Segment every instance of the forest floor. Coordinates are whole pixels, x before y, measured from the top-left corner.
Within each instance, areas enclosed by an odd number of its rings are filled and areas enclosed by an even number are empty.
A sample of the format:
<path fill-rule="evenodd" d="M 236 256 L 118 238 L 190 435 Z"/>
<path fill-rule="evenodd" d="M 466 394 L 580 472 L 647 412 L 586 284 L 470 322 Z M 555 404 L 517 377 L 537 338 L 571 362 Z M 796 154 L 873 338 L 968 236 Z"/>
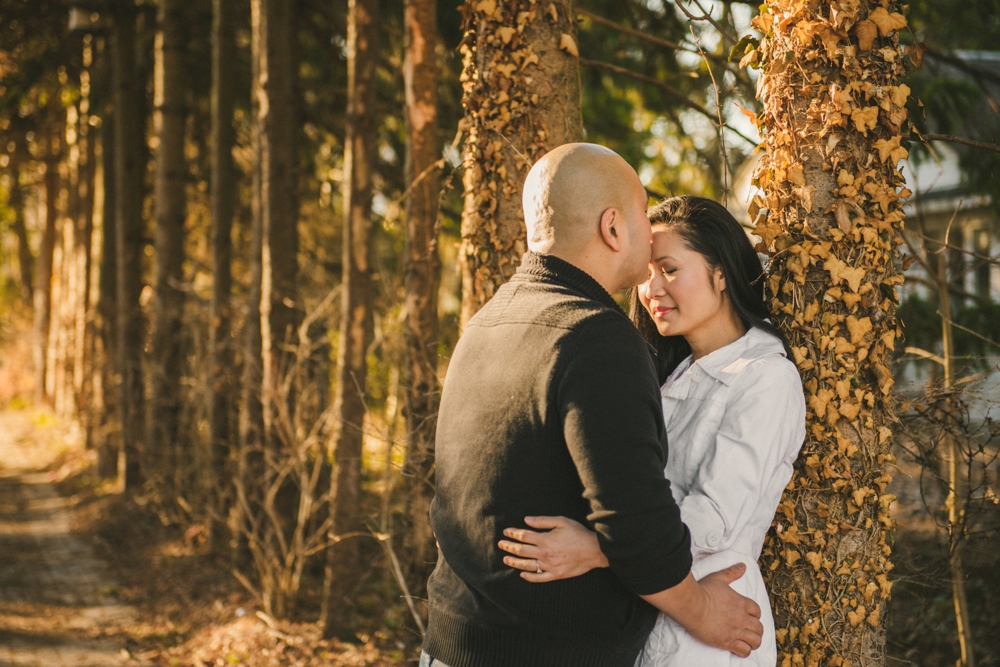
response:
<path fill-rule="evenodd" d="M 382 633 L 360 634 L 357 643 L 321 640 L 317 624 L 276 621 L 260 612 L 252 597 L 239 585 L 225 565 L 206 552 L 200 530 L 183 530 L 159 519 L 149 508 L 127 500 L 91 475 L 93 456 L 76 444 L 74 436 L 47 414 L 23 407 L 0 410 L 0 667 L 108 667 L 123 665 L 206 667 L 210 665 L 388 667 L 414 660 L 415 649 Z"/>

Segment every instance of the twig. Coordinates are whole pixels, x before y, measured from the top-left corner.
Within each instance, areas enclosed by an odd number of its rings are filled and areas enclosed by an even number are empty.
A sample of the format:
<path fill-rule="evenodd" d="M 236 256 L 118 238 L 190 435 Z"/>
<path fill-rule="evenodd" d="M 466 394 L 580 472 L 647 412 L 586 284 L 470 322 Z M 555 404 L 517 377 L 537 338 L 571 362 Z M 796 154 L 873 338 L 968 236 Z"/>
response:
<path fill-rule="evenodd" d="M 904 235 L 911 235 L 932 243 L 940 245 L 948 249 L 954 250 L 991 264 L 1000 266 L 1000 256 L 993 257 L 982 255 L 958 246 L 947 244 L 943 244 L 940 240 L 934 239 L 918 232 L 907 230 Z"/>
<path fill-rule="evenodd" d="M 1000 349 L 1000 343 L 990 339 L 980 334 L 949 319 L 945 319 L 942 315 L 942 319 L 948 323 L 948 324 L 966 332 L 983 341 Z M 938 311 L 937 315 L 941 315 L 940 311 Z"/>
<path fill-rule="evenodd" d="M 678 0 L 674 3 L 691 21 L 707 21 L 720 32 L 720 34 L 733 44 L 736 44 L 738 40 L 727 32 L 715 19 L 711 17 L 707 10 L 702 6 L 698 0 L 692 0 L 697 7 L 702 11 L 702 16 L 698 17 L 693 14 L 682 5 L 683 0 Z"/>
<path fill-rule="evenodd" d="M 994 152 L 1000 153 L 1000 145 L 993 143 L 988 143 L 966 138 L 953 135 L 931 134 L 918 135 L 915 136 L 911 135 L 911 139 L 915 139 L 923 143 L 928 143 L 932 141 L 941 141 L 965 145 Z"/>
<path fill-rule="evenodd" d="M 681 92 L 668 84 L 637 72 L 608 63 L 579 58 L 579 62 L 582 66 L 605 70 L 618 75 L 625 76 L 658 88 L 676 99 L 689 108 L 710 119 L 715 123 L 716 119 L 712 113 L 704 109 Z M 737 130 L 726 124 L 726 128 L 753 146 L 757 146 L 758 142 L 753 141 Z"/>
<path fill-rule="evenodd" d="M 382 545 L 390 559 L 397 582 L 402 590 L 404 598 L 421 635 L 425 635 L 425 628 L 422 620 L 413 603 L 413 599 L 405 580 L 397 557 L 391 545 L 391 534 L 385 533 L 379 533 L 374 535 Z"/>
<path fill-rule="evenodd" d="M 694 30 L 693 26 L 688 26 L 700 54 L 704 61 L 715 90 L 716 104 L 718 120 L 717 128 L 719 136 L 721 147 L 723 186 L 722 199 L 721 203 L 725 208 L 728 204 L 729 186 L 729 171 L 728 156 L 726 148 L 724 128 L 725 124 L 722 115 L 722 110 L 719 87 L 710 63 L 706 55 Z"/>
<path fill-rule="evenodd" d="M 940 356 L 920 348 L 912 347 L 906 347 L 904 350 L 905 353 L 910 354 L 933 361 L 943 366 L 945 365 L 945 360 Z"/>
<path fill-rule="evenodd" d="M 588 19 L 595 23 L 602 25 L 617 31 L 673 50 L 677 50 L 692 53 L 698 53 L 698 51 L 682 44 L 665 40 L 642 31 L 624 26 L 606 18 L 582 9 L 575 9 L 577 16 L 583 17 Z M 712 58 L 720 59 L 719 55 Z"/>

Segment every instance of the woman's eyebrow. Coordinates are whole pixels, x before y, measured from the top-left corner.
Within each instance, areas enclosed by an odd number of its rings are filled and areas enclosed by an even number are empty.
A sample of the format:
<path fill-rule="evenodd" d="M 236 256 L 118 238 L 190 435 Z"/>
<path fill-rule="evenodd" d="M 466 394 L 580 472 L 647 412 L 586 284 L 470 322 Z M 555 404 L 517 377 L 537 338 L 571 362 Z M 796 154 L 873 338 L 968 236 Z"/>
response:
<path fill-rule="evenodd" d="M 658 263 L 666 259 L 673 259 L 673 257 L 669 255 L 665 255 L 652 260 L 654 263 Z"/>

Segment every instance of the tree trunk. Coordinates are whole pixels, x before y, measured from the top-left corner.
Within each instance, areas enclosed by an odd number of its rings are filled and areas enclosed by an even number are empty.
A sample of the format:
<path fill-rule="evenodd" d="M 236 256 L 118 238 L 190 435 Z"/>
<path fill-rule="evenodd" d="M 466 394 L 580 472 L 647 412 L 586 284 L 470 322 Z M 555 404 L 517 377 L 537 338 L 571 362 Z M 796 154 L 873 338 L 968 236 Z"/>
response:
<path fill-rule="evenodd" d="M 259 507 L 263 482 L 263 439 L 264 435 L 262 393 L 262 333 L 261 304 L 263 229 L 262 196 L 262 143 L 261 102 L 263 98 L 261 67 L 263 44 L 263 0 L 251 0 L 251 57 L 252 79 L 251 100 L 252 112 L 251 139 L 253 155 L 252 167 L 251 242 L 249 264 L 250 280 L 246 310 L 244 318 L 241 402 L 239 429 L 240 441 L 237 497 L 236 540 L 234 560 L 237 567 L 244 567 L 249 558 L 247 535 Z"/>
<path fill-rule="evenodd" d="M 36 376 L 36 402 L 46 403 L 52 399 L 47 389 L 49 337 L 51 323 L 52 301 L 53 264 L 58 218 L 58 202 L 60 186 L 58 167 L 62 152 L 61 123 L 57 122 L 51 136 L 47 138 L 44 143 L 48 153 L 44 156 L 46 167 L 44 182 L 46 198 L 44 227 L 42 231 L 38 256 L 36 285 L 34 297 L 34 356 Z"/>
<path fill-rule="evenodd" d="M 492 296 L 495 290 L 512 275 L 527 247 L 520 192 L 530 166 L 547 151 L 565 143 L 582 140 L 579 72 L 572 0 L 557 0 L 546 5 L 467 0 L 465 6 L 465 37 L 460 48 L 464 58 L 463 84 L 466 131 L 461 260 L 462 270 L 462 327 Z"/>
<path fill-rule="evenodd" d="M 231 0 L 213 0 L 211 123 L 212 127 L 211 218 L 212 268 L 213 282 L 210 319 L 210 363 L 212 374 L 209 386 L 208 412 L 212 462 L 212 481 L 214 492 L 214 515 L 220 519 L 226 516 L 231 498 L 231 485 L 228 464 L 230 449 L 230 417 L 234 391 L 233 348 L 231 325 L 231 263 L 232 247 L 231 236 L 236 190 L 236 175 L 232 157 L 235 135 L 233 120 L 235 89 L 232 73 L 236 54 L 234 27 L 235 3 Z M 217 521 L 213 523 L 210 534 L 216 546 L 223 524 Z"/>
<path fill-rule="evenodd" d="M 116 474 L 118 449 L 120 440 L 118 416 L 117 380 L 115 372 L 117 331 L 116 326 L 117 301 L 116 233 L 115 144 L 115 115 L 112 111 L 103 115 L 100 133 L 101 149 L 101 182 L 103 194 L 103 202 L 101 212 L 101 245 L 98 282 L 98 295 L 96 311 L 96 329 L 98 345 L 95 354 L 95 383 L 99 383 L 100 405 L 100 435 L 98 439 L 98 475 L 107 480 Z"/>
<path fill-rule="evenodd" d="M 950 402 L 946 400 L 943 418 L 942 443 L 948 469 L 947 495 L 945 505 L 948 515 L 949 541 L 949 566 L 961 659 L 956 667 L 975 667 L 975 655 L 966 590 L 966 579 L 964 567 L 964 551 L 967 534 L 965 509 L 966 491 L 962 471 L 961 453 L 954 432 L 955 420 Z M 942 323 L 943 386 L 949 398 L 953 386 L 955 357 L 950 294 L 951 281 L 949 277 L 949 254 L 943 253 L 937 256 L 937 272 L 936 284 Z"/>
<path fill-rule="evenodd" d="M 757 93 L 765 108 L 761 119 L 766 153 L 756 177 L 763 191 L 750 207 L 751 218 L 760 218 L 756 231 L 772 257 L 767 285 L 774 321 L 786 333 L 803 379 L 807 404 L 807 438 L 760 558 L 767 577 L 776 624 L 780 665 L 884 665 L 885 613 L 891 587 L 887 530 L 893 523 L 887 511 L 894 497 L 884 492 L 891 478 L 885 471 L 892 435 L 890 352 L 898 335 L 894 287 L 904 280 L 897 266 L 902 215 L 903 179 L 896 164 L 907 152 L 898 146 L 909 88 L 899 83 L 904 70 L 897 32 L 906 22 L 892 2 L 827 3 L 814 0 L 792 7 L 780 1 L 768 2 L 753 24 L 765 35 L 758 50 L 745 57 L 763 67 Z"/>
<path fill-rule="evenodd" d="M 142 119 L 138 114 L 139 100 L 142 90 L 138 85 L 135 69 L 136 55 L 136 10 L 132 0 L 118 5 L 114 18 L 112 47 L 115 121 L 115 214 L 117 286 L 117 368 L 119 376 L 119 413 L 121 425 L 121 447 L 118 464 L 119 484 L 126 490 L 136 489 L 141 482 L 143 443 L 143 381 L 142 376 L 143 326 L 140 298 L 142 286 L 143 226 L 142 212 L 143 172 L 141 157 L 145 141 Z"/>
<path fill-rule="evenodd" d="M 75 324 L 76 328 L 73 375 L 73 387 L 75 398 L 75 410 L 88 448 L 92 446 L 92 428 L 93 422 L 92 395 L 94 324 L 93 301 L 92 297 L 93 259 L 92 255 L 94 230 L 96 171 L 96 142 L 95 129 L 90 125 L 91 93 L 91 66 L 93 59 L 91 40 L 86 40 L 83 60 L 86 67 L 81 73 L 81 90 L 79 130 L 79 139 L 81 154 L 79 169 L 79 213 L 77 222 L 76 253 L 76 271 L 79 278 L 79 301 Z"/>
<path fill-rule="evenodd" d="M 15 154 L 12 159 L 9 174 L 9 179 L 8 207 L 12 210 L 13 216 L 11 227 L 17 239 L 21 297 L 25 304 L 33 304 L 33 280 L 34 260 L 28 239 L 24 216 L 24 193 L 20 183 L 21 163 L 16 159 L 20 156 Z"/>
<path fill-rule="evenodd" d="M 334 539 L 358 529 L 363 431 L 367 367 L 365 354 L 373 336 L 373 293 L 370 252 L 372 185 L 375 151 L 375 68 L 377 56 L 377 0 L 350 0 L 348 24 L 348 104 L 346 124 L 344 167 L 343 283 L 341 326 L 336 373 L 336 389 L 333 408 L 336 423 L 332 446 L 335 461 L 331 482 Z M 322 615 L 325 637 L 349 637 L 349 593 L 353 584 L 351 574 L 357 568 L 357 539 L 334 541 L 328 549 Z"/>
<path fill-rule="evenodd" d="M 153 295 L 152 353 L 150 357 L 151 390 L 146 437 L 148 457 L 163 475 L 171 496 L 183 489 L 184 479 L 183 470 L 190 462 L 182 452 L 178 429 L 180 410 L 180 382 L 183 362 L 182 339 L 184 294 L 183 290 L 184 226 L 186 217 L 185 108 L 185 75 L 182 56 L 185 47 L 182 6 L 179 0 L 160 0 L 155 51 L 154 100 L 154 131 L 158 139 L 155 188 L 155 282 Z"/>
<path fill-rule="evenodd" d="M 278 0 L 263 0 L 262 41 L 260 80 L 265 103 L 260 106 L 261 146 L 261 207 L 263 228 L 261 302 L 264 425 L 268 449 L 274 450 L 280 447 L 280 438 L 274 423 L 278 401 L 292 401 L 292 396 L 279 396 L 281 383 L 295 356 L 284 348 L 297 339 L 295 333 L 303 315 L 297 292 L 298 254 L 297 138 L 298 134 L 297 74 L 298 70 L 295 3 Z"/>
<path fill-rule="evenodd" d="M 434 0 L 407 0 L 404 11 L 406 44 L 404 70 L 407 149 L 405 183 L 407 188 L 405 273 L 406 289 L 405 318 L 407 361 L 405 407 L 407 430 L 406 477 L 409 527 L 406 536 L 409 593 L 420 599 L 426 598 L 426 581 L 436 559 L 436 548 L 429 518 L 430 502 L 434 495 L 433 474 L 435 429 L 439 395 L 437 372 L 438 344 L 438 295 L 441 267 L 437 246 L 437 224 L 440 171 L 438 163 L 442 152 L 437 123 L 438 73 L 435 50 L 437 43 L 436 4 Z"/>

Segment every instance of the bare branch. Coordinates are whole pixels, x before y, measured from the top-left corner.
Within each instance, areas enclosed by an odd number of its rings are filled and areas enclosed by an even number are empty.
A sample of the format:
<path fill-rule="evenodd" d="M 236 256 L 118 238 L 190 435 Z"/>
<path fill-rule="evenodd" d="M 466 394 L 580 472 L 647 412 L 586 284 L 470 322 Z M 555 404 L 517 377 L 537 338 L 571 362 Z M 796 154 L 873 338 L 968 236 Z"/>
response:
<path fill-rule="evenodd" d="M 622 67 L 599 61 L 595 61 L 579 57 L 578 62 L 583 66 L 600 69 L 636 80 L 658 88 L 676 99 L 689 108 L 708 118 L 715 124 L 716 118 L 711 112 L 704 109 L 681 92 L 668 84 L 658 80 Z M 753 146 L 757 146 L 757 143 L 729 125 L 725 125 L 726 128 Z"/>
<path fill-rule="evenodd" d="M 918 135 L 914 136 L 911 135 L 911 139 L 914 139 L 923 143 L 927 143 L 933 141 L 941 141 L 960 144 L 993 152 L 1000 153 L 1000 145 L 993 143 L 988 143 L 953 135 L 931 134 Z"/>
<path fill-rule="evenodd" d="M 598 24 L 628 35 L 633 36 L 669 49 L 682 51 L 697 54 L 698 51 L 682 44 L 662 39 L 642 31 L 627 27 L 608 19 L 588 11 L 580 9 L 576 9 L 577 16 L 586 18 Z M 712 55 L 713 59 L 725 61 L 722 56 Z"/>
<path fill-rule="evenodd" d="M 720 34 L 733 44 L 736 44 L 738 40 L 727 32 L 724 27 L 719 24 L 700 3 L 698 0 L 692 0 L 702 13 L 700 17 L 696 16 L 682 5 L 683 0 L 678 0 L 674 3 L 691 21 L 707 21 L 718 30 Z"/>

